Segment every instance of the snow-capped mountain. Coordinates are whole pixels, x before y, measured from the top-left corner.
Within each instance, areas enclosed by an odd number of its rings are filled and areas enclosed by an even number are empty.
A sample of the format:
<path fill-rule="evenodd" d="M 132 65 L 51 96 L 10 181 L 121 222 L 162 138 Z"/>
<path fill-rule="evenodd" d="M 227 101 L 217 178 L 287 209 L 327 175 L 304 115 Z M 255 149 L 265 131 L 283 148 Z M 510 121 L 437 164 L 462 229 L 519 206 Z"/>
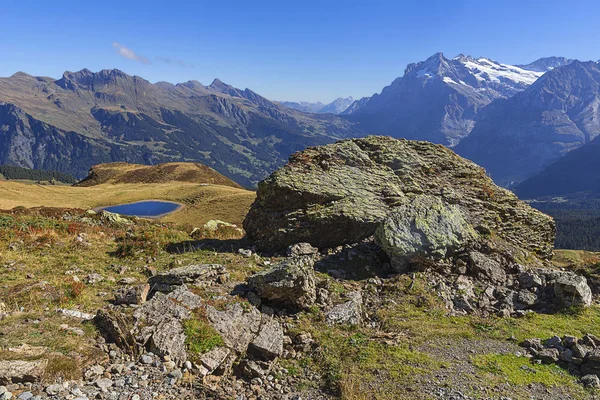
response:
<path fill-rule="evenodd" d="M 533 85 L 509 99 L 496 101 L 479 114 L 476 125 L 469 136 L 456 147 L 455 151 L 486 168 L 497 184 L 508 185 L 520 182 L 538 172 L 564 155 L 600 137 L 600 66 L 594 62 L 574 61 L 567 65 L 556 68 L 548 72 Z"/>
<path fill-rule="evenodd" d="M 397 137 L 426 140 L 451 146 L 458 144 L 464 137 L 468 136 L 475 123 L 475 117 L 480 109 L 497 99 L 510 97 L 528 87 L 544 73 L 497 62 L 487 58 L 477 58 L 461 55 L 451 59 L 447 58 L 440 52 L 424 61 L 408 65 L 402 78 L 398 78 L 378 94 L 373 96 L 361 106 L 354 104 L 349 118 L 359 121 L 364 130 L 384 133 Z"/>
<path fill-rule="evenodd" d="M 278 102 L 288 108 L 294 109 L 299 111 L 311 113 L 325 113 L 340 114 L 346 110 L 354 101 L 352 97 L 344 98 L 339 97 L 329 104 L 325 104 L 321 102 L 294 102 L 284 101 Z"/>
<path fill-rule="evenodd" d="M 518 67 L 528 70 L 540 72 L 544 73 L 561 66 L 567 65 L 574 61 L 573 59 L 568 59 L 564 57 L 557 57 L 554 56 L 550 57 L 541 58 L 531 63 L 524 65 L 518 65 Z"/>

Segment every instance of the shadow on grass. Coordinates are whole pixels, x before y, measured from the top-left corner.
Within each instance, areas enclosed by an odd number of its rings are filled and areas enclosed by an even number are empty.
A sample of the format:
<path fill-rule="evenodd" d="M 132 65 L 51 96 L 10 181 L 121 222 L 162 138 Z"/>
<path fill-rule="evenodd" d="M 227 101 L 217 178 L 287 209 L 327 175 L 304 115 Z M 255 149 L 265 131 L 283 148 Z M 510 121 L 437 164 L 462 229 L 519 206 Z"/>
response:
<path fill-rule="evenodd" d="M 251 244 L 245 237 L 241 239 L 211 239 L 191 240 L 170 244 L 164 249 L 171 254 L 180 254 L 202 250 L 208 250 L 223 253 L 234 253 L 241 249 L 246 249 L 251 247 Z"/>

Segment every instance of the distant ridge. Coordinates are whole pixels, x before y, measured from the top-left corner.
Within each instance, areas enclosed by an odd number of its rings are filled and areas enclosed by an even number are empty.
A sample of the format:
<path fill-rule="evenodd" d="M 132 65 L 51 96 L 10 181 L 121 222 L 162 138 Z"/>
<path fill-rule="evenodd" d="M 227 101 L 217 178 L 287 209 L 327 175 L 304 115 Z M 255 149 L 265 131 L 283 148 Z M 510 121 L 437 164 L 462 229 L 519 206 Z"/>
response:
<path fill-rule="evenodd" d="M 113 163 L 100 164 L 91 168 L 87 177 L 74 186 L 87 187 L 103 184 L 122 184 L 145 183 L 165 183 L 174 181 L 203 184 L 209 184 L 242 188 L 236 182 L 220 174 L 211 168 L 199 163 L 191 163 L 181 162 L 165 163 L 153 166 L 126 163 L 122 162 L 117 162 Z"/>

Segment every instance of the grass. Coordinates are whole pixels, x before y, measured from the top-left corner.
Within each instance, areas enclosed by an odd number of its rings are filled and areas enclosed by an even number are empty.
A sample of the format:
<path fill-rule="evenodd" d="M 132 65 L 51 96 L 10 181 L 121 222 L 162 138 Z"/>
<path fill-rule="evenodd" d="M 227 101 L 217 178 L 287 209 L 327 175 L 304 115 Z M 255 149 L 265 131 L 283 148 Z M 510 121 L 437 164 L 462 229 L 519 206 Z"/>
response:
<path fill-rule="evenodd" d="M 548 388 L 553 387 L 568 393 L 576 398 L 582 399 L 587 398 L 591 395 L 591 391 L 585 390 L 578 382 L 578 378 L 572 375 L 556 364 L 547 365 L 531 363 L 528 358 L 518 357 L 513 354 L 486 354 L 473 357 L 472 362 L 479 370 L 486 374 L 485 378 L 497 384 L 507 383 L 519 387 L 523 387 L 534 384 L 540 384 Z"/>
<path fill-rule="evenodd" d="M 202 354 L 206 353 L 215 348 L 224 345 L 224 341 L 217 331 L 209 324 L 204 314 L 203 314 L 197 310 L 193 318 L 189 319 L 184 322 L 184 328 L 186 336 L 186 343 L 188 350 L 194 358 Z"/>
<path fill-rule="evenodd" d="M 183 208 L 162 218 L 161 221 L 192 225 L 199 227 L 211 219 L 217 219 L 236 224 L 240 226 L 251 204 L 255 198 L 255 192 L 233 187 L 215 185 L 203 186 L 199 184 L 180 182 L 176 182 L 145 184 L 105 184 L 88 187 L 33 185 L 9 181 L 0 181 L 0 209 L 8 210 L 19 206 L 28 208 L 35 207 L 49 207 L 91 209 L 97 207 L 113 205 L 151 199 L 166 200 L 177 202 L 183 204 Z"/>

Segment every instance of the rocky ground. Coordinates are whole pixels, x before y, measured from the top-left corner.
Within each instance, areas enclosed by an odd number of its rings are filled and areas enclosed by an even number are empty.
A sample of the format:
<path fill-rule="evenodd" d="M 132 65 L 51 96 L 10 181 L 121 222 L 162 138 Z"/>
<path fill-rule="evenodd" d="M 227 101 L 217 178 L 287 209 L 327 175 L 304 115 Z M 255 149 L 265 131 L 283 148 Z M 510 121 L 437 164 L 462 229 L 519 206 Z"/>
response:
<path fill-rule="evenodd" d="M 0 398 L 41 399 L 371 399 L 579 399 L 599 398 L 597 356 L 600 345 L 600 306 L 596 305 L 594 281 L 551 263 L 553 222 L 493 184 L 473 165 L 434 145 L 403 143 L 387 146 L 376 138 L 368 142 L 353 142 L 360 151 L 325 153 L 318 149 L 298 154 L 290 166 L 264 183 L 246 223 L 250 240 L 237 227 L 216 220 L 198 229 L 78 210 L 15 210 L 0 214 L 0 300 Z M 355 191 L 310 184 L 318 177 L 335 183 L 336 170 L 343 170 L 348 181 L 353 168 L 368 168 L 354 173 L 381 177 L 361 189 L 368 200 L 361 203 Z M 335 242 L 340 238 L 340 225 L 355 239 L 347 243 Z M 400 162 L 396 153 L 385 154 L 385 147 L 409 155 Z M 288 243 L 281 230 L 302 241 Z M 421 174 L 433 174 L 435 186 Z M 319 242 L 325 232 L 330 243 Z"/>

